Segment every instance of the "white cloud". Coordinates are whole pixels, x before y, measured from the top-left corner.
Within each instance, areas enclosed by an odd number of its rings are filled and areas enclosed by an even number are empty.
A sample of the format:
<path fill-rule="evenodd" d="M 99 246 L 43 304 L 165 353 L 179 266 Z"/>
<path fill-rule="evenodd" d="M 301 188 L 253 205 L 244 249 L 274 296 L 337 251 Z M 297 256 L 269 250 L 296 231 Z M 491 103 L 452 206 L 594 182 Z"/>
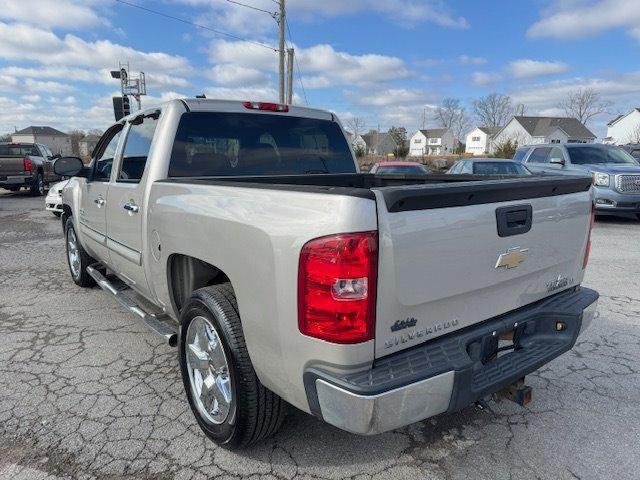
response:
<path fill-rule="evenodd" d="M 492 72 L 473 72 L 471 76 L 471 80 L 473 85 L 484 88 L 493 86 L 502 80 L 502 76 L 498 73 Z"/>
<path fill-rule="evenodd" d="M 486 58 L 482 57 L 477 57 L 465 55 L 460 55 L 458 58 L 459 62 L 464 65 L 474 65 L 476 66 L 485 65 L 489 62 Z"/>
<path fill-rule="evenodd" d="M 279 94 L 274 88 L 263 86 L 261 87 L 212 87 L 205 89 L 206 96 L 213 99 L 262 101 L 277 102 Z M 298 95 L 294 93 L 293 103 L 300 105 L 302 100 Z"/>
<path fill-rule="evenodd" d="M 640 2 L 636 0 L 600 0 L 588 3 L 582 2 L 578 3 L 556 0 L 552 7 L 545 12 L 542 18 L 532 25 L 527 31 L 527 35 L 532 38 L 544 38 L 573 39 L 589 37 L 611 29 L 622 28 L 627 29 L 631 35 L 637 34 L 640 23 Z"/>
<path fill-rule="evenodd" d="M 520 79 L 525 78 L 530 78 L 548 75 L 553 75 L 565 73 L 569 70 L 569 65 L 563 62 L 555 61 L 539 61 L 528 59 L 521 59 L 510 62 L 507 68 L 508 73 L 515 77 Z"/>
<path fill-rule="evenodd" d="M 105 40 L 100 40 L 89 42 L 68 33 L 63 39 L 50 31 L 24 24 L 8 24 L 0 22 L 0 58 L 19 61 L 35 61 L 48 65 L 104 68 L 109 65 L 116 66 L 120 60 L 127 59 L 133 69 L 166 73 L 190 69 L 187 60 L 183 57 L 170 55 L 159 52 L 143 52 Z"/>
<path fill-rule="evenodd" d="M 27 95 L 23 95 L 21 98 L 24 100 L 28 102 L 38 102 L 41 100 L 41 96 L 37 94 L 29 94 Z"/>
<path fill-rule="evenodd" d="M 468 28 L 468 21 L 463 17 L 454 15 L 444 0 L 322 0 L 287 0 L 287 12 L 290 17 L 312 22 L 319 17 L 333 17 L 374 12 L 407 28 L 412 28 L 426 22 L 449 28 Z M 226 30 L 241 33 L 270 33 L 275 29 L 274 20 L 265 13 L 231 4 L 225 0 L 173 0 L 175 2 L 209 9 L 197 21 L 217 26 L 224 25 Z M 278 8 L 272 0 L 252 0 L 250 5 L 274 13 Z"/>
<path fill-rule="evenodd" d="M 309 88 L 322 88 L 340 85 L 358 85 L 382 83 L 410 77 L 413 74 L 406 69 L 404 61 L 397 57 L 373 54 L 355 55 L 335 50 L 331 45 L 315 45 L 310 48 L 296 48 L 297 63 L 304 77 L 305 85 Z M 256 74 L 256 70 L 266 73 L 274 73 L 277 67 L 277 54 L 249 42 L 214 41 L 211 45 L 210 61 L 225 67 L 220 67 L 225 74 L 233 67 L 235 72 L 248 74 L 251 69 L 253 78 Z M 222 80 L 231 80 L 231 75 L 218 75 Z M 238 80 L 237 84 L 241 85 L 244 83 Z M 225 84 L 224 81 L 218 83 Z"/>
<path fill-rule="evenodd" d="M 27 78 L 24 82 L 24 86 L 27 92 L 48 92 L 52 93 L 69 92 L 75 90 L 72 86 L 58 82 L 52 81 L 41 81 L 35 80 L 31 78 Z"/>
<path fill-rule="evenodd" d="M 347 92 L 346 97 L 350 99 L 353 103 L 363 106 L 374 107 L 385 107 L 403 105 L 416 106 L 414 105 L 423 106 L 426 102 L 426 95 L 424 91 L 420 89 L 391 88 L 367 93 L 366 91 L 351 92 Z"/>
<path fill-rule="evenodd" d="M 213 67 L 207 75 L 218 84 L 229 85 L 238 84 L 253 85 L 267 81 L 267 76 L 259 70 L 254 68 L 248 68 L 243 66 L 230 64 L 220 64 Z"/>
<path fill-rule="evenodd" d="M 93 26 L 102 22 L 92 9 L 85 2 L 70 0 L 26 0 L 28 2 L 12 0 L 0 0 L 0 19 L 4 19 L 27 23 L 53 28 L 57 27 L 71 29 L 78 29 Z"/>

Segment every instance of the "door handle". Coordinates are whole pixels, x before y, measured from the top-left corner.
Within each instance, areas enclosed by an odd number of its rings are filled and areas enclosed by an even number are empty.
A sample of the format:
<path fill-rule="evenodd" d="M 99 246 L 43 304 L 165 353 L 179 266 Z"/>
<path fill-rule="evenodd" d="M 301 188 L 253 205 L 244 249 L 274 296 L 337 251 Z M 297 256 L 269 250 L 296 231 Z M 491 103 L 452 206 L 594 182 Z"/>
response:
<path fill-rule="evenodd" d="M 134 203 L 125 203 L 123 207 L 126 210 L 132 213 L 138 213 L 139 211 L 139 206 Z"/>
<path fill-rule="evenodd" d="M 101 207 L 106 203 L 105 201 L 102 197 L 97 197 L 99 198 L 94 199 L 94 203 L 95 203 L 99 206 L 97 207 Z"/>

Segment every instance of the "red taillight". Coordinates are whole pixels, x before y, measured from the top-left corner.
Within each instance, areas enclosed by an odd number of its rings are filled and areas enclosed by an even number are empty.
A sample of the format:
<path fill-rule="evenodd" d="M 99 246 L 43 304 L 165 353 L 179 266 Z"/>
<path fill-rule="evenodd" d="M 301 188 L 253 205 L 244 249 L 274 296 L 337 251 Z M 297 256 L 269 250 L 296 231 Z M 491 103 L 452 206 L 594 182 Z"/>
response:
<path fill-rule="evenodd" d="M 583 268 L 584 270 L 587 266 L 589 259 L 591 247 L 591 240 L 592 232 L 594 227 L 595 219 L 595 204 L 592 204 L 590 223 L 588 237 L 583 264 Z"/>
<path fill-rule="evenodd" d="M 28 158 L 24 158 L 23 163 L 24 161 L 24 171 L 32 171 L 33 169 L 33 167 L 30 159 Z"/>
<path fill-rule="evenodd" d="M 248 101 L 243 103 L 244 107 L 250 109 L 267 111 L 282 112 L 289 112 L 289 106 L 285 104 L 270 103 L 264 102 L 250 102 Z"/>
<path fill-rule="evenodd" d="M 367 232 L 340 234 L 314 239 L 303 246 L 300 257 L 298 284 L 298 315 L 299 329 L 302 334 L 334 343 L 349 344 L 364 342 L 374 338 L 378 249 L 378 232 Z"/>

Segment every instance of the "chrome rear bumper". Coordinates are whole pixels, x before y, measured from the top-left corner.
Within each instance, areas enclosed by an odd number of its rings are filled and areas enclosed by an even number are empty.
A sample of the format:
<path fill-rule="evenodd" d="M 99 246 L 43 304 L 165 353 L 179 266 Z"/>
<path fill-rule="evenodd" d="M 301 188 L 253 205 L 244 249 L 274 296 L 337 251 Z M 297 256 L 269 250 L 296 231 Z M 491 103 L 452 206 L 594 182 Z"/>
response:
<path fill-rule="evenodd" d="M 445 412 L 450 413 L 457 411 L 516 382 L 572 348 L 578 337 L 596 318 L 598 293 L 585 288 L 576 288 L 558 294 L 504 315 L 376 360 L 370 370 L 339 374 L 318 368 L 309 368 L 305 373 L 304 380 L 311 412 L 334 426 L 356 434 L 373 435 L 405 426 Z M 497 355 L 498 339 L 505 334 L 513 339 L 512 351 Z"/>
<path fill-rule="evenodd" d="M 450 371 L 415 383 L 380 394 L 367 396 L 353 393 L 320 379 L 316 380 L 316 388 L 323 417 L 326 422 L 349 432 L 364 435 L 372 435 L 395 429 L 446 412 L 449 406 L 454 384 L 454 372 Z"/>

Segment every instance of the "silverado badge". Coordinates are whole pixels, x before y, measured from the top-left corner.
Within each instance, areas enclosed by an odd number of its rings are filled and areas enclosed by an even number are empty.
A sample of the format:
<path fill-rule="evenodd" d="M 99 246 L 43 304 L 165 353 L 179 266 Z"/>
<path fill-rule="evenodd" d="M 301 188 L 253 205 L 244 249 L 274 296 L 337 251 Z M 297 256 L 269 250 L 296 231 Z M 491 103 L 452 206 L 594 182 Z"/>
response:
<path fill-rule="evenodd" d="M 512 269 L 517 267 L 527 259 L 529 249 L 523 249 L 519 247 L 512 247 L 507 250 L 507 252 L 499 255 L 497 262 L 495 266 L 496 269 L 503 268 L 508 269 Z"/>
<path fill-rule="evenodd" d="M 394 323 L 391 327 L 391 331 L 394 332 L 411 327 L 415 327 L 417 323 L 417 319 L 413 318 L 408 318 L 405 320 L 399 320 Z"/>

